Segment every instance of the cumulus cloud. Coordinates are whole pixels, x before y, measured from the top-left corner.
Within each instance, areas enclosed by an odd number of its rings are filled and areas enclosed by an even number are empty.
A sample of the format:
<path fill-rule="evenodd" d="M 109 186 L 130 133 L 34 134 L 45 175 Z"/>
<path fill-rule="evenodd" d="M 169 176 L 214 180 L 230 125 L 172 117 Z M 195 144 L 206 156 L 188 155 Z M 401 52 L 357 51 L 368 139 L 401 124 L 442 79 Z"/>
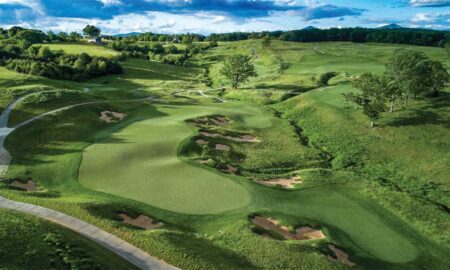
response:
<path fill-rule="evenodd" d="M 411 22 L 416 23 L 424 23 L 443 24 L 449 24 L 450 22 L 450 12 L 447 12 L 443 13 L 417 13 L 411 20 Z"/>
<path fill-rule="evenodd" d="M 409 3 L 411 6 L 416 7 L 443 7 L 450 6 L 450 0 L 410 0 Z"/>
<path fill-rule="evenodd" d="M 122 5 L 123 3 L 119 0 L 97 0 L 99 1 L 105 6 L 111 6 Z"/>
<path fill-rule="evenodd" d="M 297 12 L 300 15 L 307 21 L 316 20 L 316 19 L 333 18 L 337 17 L 342 18 L 346 16 L 359 16 L 367 10 L 363 9 L 343 7 L 340 7 L 332 5 L 322 5 L 320 6 L 316 6 L 312 8 L 308 8 L 304 10 Z"/>

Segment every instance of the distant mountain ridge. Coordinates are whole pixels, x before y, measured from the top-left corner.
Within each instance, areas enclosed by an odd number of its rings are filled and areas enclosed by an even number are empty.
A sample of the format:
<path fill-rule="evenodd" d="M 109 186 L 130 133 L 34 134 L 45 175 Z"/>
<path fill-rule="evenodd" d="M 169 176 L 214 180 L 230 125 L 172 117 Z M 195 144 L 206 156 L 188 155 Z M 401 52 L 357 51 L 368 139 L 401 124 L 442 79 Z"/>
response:
<path fill-rule="evenodd" d="M 129 33 L 121 33 L 113 35 L 115 37 L 125 37 L 136 36 L 142 33 L 138 32 L 131 32 Z"/>
<path fill-rule="evenodd" d="M 312 26 L 308 26 L 302 29 L 303 30 L 318 30 L 319 28 Z"/>
<path fill-rule="evenodd" d="M 391 24 L 386 25 L 376 28 L 379 29 L 403 29 L 406 27 L 403 27 L 397 24 L 393 23 Z"/>

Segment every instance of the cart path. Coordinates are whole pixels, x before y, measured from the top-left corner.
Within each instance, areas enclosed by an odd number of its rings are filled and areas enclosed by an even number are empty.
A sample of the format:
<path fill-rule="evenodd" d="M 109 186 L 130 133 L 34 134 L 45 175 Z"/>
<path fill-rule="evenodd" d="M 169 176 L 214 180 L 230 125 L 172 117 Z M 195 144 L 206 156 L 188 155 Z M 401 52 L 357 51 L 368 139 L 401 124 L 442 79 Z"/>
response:
<path fill-rule="evenodd" d="M 144 251 L 121 239 L 93 225 L 79 219 L 51 209 L 36 205 L 10 200 L 0 196 L 0 208 L 9 209 L 33 215 L 61 225 L 74 231 L 92 240 L 110 250 L 121 257 L 141 269 L 170 270 L 180 269 L 168 264 L 153 257 Z M 4 176 L 7 172 L 11 157 L 4 147 L 4 141 L 8 134 L 16 129 L 49 115 L 75 107 L 84 105 L 113 102 L 136 102 L 150 100 L 155 100 L 151 97 L 142 99 L 114 101 L 96 101 L 77 104 L 64 107 L 33 117 L 11 128 L 7 127 L 9 117 L 11 112 L 18 103 L 26 97 L 24 96 L 17 99 L 13 102 L 4 110 L 0 116 L 0 177 Z"/>

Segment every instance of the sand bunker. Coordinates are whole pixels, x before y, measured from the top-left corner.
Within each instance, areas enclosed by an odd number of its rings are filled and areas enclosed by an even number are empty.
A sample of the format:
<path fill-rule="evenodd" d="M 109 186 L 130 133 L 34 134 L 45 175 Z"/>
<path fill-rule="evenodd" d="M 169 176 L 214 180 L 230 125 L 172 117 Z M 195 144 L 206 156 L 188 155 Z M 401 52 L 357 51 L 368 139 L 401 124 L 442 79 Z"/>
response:
<path fill-rule="evenodd" d="M 216 144 L 215 147 L 216 150 L 223 151 L 229 151 L 231 149 L 230 146 L 222 144 Z"/>
<path fill-rule="evenodd" d="M 211 121 L 215 124 L 219 126 L 226 126 L 228 125 L 228 121 L 226 117 L 224 116 L 217 116 L 211 119 Z"/>
<path fill-rule="evenodd" d="M 207 145 L 208 143 L 209 142 L 202 139 L 198 139 L 197 141 L 196 139 L 196 143 L 199 145 Z"/>
<path fill-rule="evenodd" d="M 124 223 L 132 225 L 147 230 L 156 229 L 165 225 L 161 222 L 155 223 L 154 225 L 153 220 L 153 219 L 148 217 L 148 216 L 143 215 L 139 215 L 137 218 L 133 219 L 127 215 L 123 213 L 119 214 L 119 215 L 122 219 Z"/>
<path fill-rule="evenodd" d="M 263 229 L 272 231 L 280 235 L 287 240 L 314 240 L 323 239 L 326 237 L 321 230 L 317 230 L 310 227 L 304 226 L 297 228 L 295 234 L 291 233 L 288 227 L 284 226 L 280 226 L 276 220 L 269 218 L 258 216 L 252 217 L 252 222 L 256 225 L 263 228 Z"/>
<path fill-rule="evenodd" d="M 28 192 L 34 192 L 38 191 L 36 183 L 34 181 L 30 180 L 25 184 L 20 182 L 16 180 L 15 181 L 11 183 L 11 186 L 17 187 L 27 191 Z"/>
<path fill-rule="evenodd" d="M 235 174 L 236 173 L 238 169 L 235 167 L 228 164 L 226 165 L 227 167 L 228 168 L 222 171 L 224 171 L 231 174 Z"/>
<path fill-rule="evenodd" d="M 248 135 L 243 135 L 238 137 L 228 136 L 216 133 L 213 133 L 205 131 L 201 131 L 200 134 L 203 136 L 213 138 L 221 138 L 236 142 L 260 142 L 254 136 Z"/>
<path fill-rule="evenodd" d="M 298 184 L 302 183 L 301 178 L 298 176 L 293 176 L 289 178 L 278 178 L 266 180 L 254 180 L 258 183 L 269 186 L 279 185 L 283 187 L 284 188 L 291 189 L 289 188 L 294 188 L 295 185 Z"/>
<path fill-rule="evenodd" d="M 333 252 L 335 256 L 327 256 L 330 260 L 337 261 L 350 267 L 352 267 L 356 265 L 355 263 L 351 262 L 348 258 L 349 256 L 342 250 L 338 248 L 333 245 L 329 244 L 328 246 L 331 251 L 333 251 Z"/>
<path fill-rule="evenodd" d="M 224 116 L 216 116 L 212 117 L 203 117 L 197 118 L 191 121 L 192 122 L 196 125 L 214 125 L 224 127 L 228 125 L 228 121 L 226 117 Z"/>
<path fill-rule="evenodd" d="M 112 123 L 120 121 L 127 115 L 123 113 L 114 112 L 110 111 L 104 111 L 102 112 L 101 113 L 100 120 L 101 120 L 108 123 Z"/>

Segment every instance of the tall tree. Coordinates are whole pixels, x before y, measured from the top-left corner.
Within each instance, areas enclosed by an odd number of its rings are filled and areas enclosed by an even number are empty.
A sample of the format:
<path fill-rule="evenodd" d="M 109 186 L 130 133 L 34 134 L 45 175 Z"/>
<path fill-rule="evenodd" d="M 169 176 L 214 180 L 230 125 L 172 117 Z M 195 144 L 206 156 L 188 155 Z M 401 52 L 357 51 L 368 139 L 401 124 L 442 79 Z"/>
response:
<path fill-rule="evenodd" d="M 425 90 L 422 83 L 424 78 L 420 67 L 420 62 L 428 59 L 424 53 L 406 49 L 400 49 L 394 52 L 386 66 L 386 75 L 394 88 L 396 87 L 401 94 L 405 101 L 405 105 L 406 107 L 411 96 L 415 96 Z"/>
<path fill-rule="evenodd" d="M 248 81 L 250 77 L 256 77 L 257 73 L 254 66 L 251 62 L 251 58 L 246 55 L 236 54 L 238 55 L 233 55 L 228 57 L 225 61 L 221 71 L 222 74 L 231 81 L 231 84 L 234 89 L 238 89 L 239 85 Z"/>
<path fill-rule="evenodd" d="M 95 26 L 93 25 L 88 25 L 82 30 L 84 35 L 90 37 L 97 37 L 101 34 L 101 30 Z"/>
<path fill-rule="evenodd" d="M 375 120 L 379 118 L 381 112 L 385 111 L 386 107 L 385 103 L 384 88 L 383 79 L 370 73 L 364 73 L 358 79 L 353 82 L 353 85 L 361 92 L 353 93 L 348 93 L 344 94 L 344 98 L 349 101 L 355 103 L 363 108 L 363 113 L 370 118 L 370 127 L 373 128 Z"/>
<path fill-rule="evenodd" d="M 450 76 L 445 68 L 441 62 L 432 60 L 425 60 L 418 63 L 418 68 L 423 78 L 421 81 L 421 84 L 423 88 L 425 93 L 429 96 L 438 96 L 441 90 L 445 87 L 446 83 L 450 81 Z"/>

